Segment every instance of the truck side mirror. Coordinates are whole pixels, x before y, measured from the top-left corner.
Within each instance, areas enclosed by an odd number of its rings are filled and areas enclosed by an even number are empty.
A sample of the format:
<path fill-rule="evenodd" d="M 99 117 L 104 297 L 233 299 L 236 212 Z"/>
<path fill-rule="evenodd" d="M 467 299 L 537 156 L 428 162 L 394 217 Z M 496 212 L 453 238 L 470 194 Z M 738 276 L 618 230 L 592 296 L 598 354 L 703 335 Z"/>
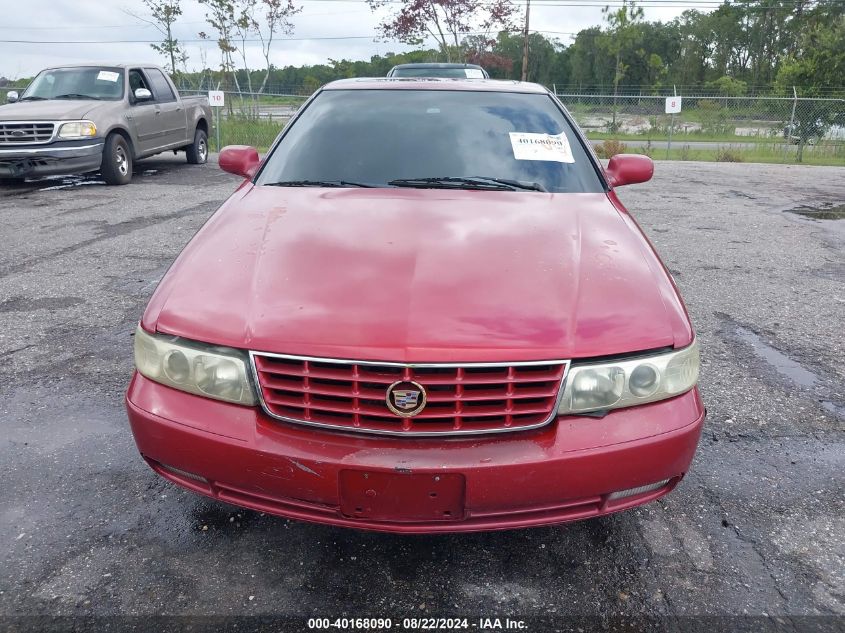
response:
<path fill-rule="evenodd" d="M 146 101 L 152 99 L 152 93 L 148 89 L 144 88 L 139 88 L 135 90 L 134 95 L 136 101 Z"/>
<path fill-rule="evenodd" d="M 9 91 L 6 97 L 7 103 L 14 103 L 18 101 L 19 99 L 19 95 L 17 91 Z"/>

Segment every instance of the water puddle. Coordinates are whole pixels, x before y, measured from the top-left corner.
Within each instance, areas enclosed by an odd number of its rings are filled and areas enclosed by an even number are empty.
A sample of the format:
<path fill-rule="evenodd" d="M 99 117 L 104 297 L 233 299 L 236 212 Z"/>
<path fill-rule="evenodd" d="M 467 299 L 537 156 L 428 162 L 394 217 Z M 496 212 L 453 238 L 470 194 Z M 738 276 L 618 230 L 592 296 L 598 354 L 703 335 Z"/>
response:
<path fill-rule="evenodd" d="M 785 212 L 796 214 L 814 220 L 840 220 L 845 219 L 845 204 L 835 205 L 832 203 L 825 203 L 816 207 L 806 206 L 800 206 Z"/>
<path fill-rule="evenodd" d="M 101 185 L 107 184 L 101 180 L 97 180 L 95 176 L 66 176 L 60 178 L 59 184 L 49 186 L 40 188 L 39 191 L 51 191 L 68 189 L 85 186 Z M 45 184 L 50 183 L 52 179 L 50 180 L 44 179 L 37 184 Z"/>
<path fill-rule="evenodd" d="M 735 330 L 738 338 L 752 347 L 755 353 L 764 360 L 782 376 L 799 386 L 808 389 L 815 389 L 820 381 L 818 376 L 767 343 L 756 333 L 742 326 L 736 325 Z M 823 408 L 830 413 L 845 420 L 845 405 L 833 400 L 821 398 L 816 393 L 816 399 Z"/>
<path fill-rule="evenodd" d="M 736 331 L 739 338 L 753 348 L 755 352 L 772 366 L 780 374 L 800 386 L 811 389 L 817 382 L 817 376 L 795 361 L 766 343 L 761 337 L 752 331 L 741 326 L 737 326 Z"/>

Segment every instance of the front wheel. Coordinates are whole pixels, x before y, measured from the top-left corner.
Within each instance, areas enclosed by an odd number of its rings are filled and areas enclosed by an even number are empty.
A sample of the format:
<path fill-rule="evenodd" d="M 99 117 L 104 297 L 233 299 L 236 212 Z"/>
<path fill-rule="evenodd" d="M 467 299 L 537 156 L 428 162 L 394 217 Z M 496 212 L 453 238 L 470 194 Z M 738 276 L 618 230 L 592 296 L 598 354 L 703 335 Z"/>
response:
<path fill-rule="evenodd" d="M 188 163 L 193 164 L 204 164 L 207 162 L 208 152 L 207 135 L 205 131 L 201 129 L 197 129 L 195 135 L 193 144 L 186 148 L 186 154 Z"/>
<path fill-rule="evenodd" d="M 114 133 L 106 139 L 101 166 L 101 174 L 106 183 L 110 185 L 125 185 L 131 181 L 133 169 L 132 158 L 132 153 L 126 140 L 122 135 Z"/>

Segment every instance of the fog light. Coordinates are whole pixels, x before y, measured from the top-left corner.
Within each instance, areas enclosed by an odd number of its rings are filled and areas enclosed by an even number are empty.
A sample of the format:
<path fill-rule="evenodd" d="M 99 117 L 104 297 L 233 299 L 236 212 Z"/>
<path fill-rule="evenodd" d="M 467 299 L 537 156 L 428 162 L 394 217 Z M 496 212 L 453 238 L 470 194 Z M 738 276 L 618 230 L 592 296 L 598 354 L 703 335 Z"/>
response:
<path fill-rule="evenodd" d="M 658 482 L 638 487 L 615 492 L 609 495 L 608 500 L 615 500 L 634 496 L 643 494 L 657 490 L 667 485 L 672 478 Z"/>

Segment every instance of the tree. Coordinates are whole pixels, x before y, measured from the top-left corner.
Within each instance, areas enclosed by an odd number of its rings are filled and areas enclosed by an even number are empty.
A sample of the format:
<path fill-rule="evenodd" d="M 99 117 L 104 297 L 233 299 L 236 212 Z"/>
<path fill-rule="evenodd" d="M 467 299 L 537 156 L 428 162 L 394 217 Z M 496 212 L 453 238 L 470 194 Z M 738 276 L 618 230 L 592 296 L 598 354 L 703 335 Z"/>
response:
<path fill-rule="evenodd" d="M 827 88 L 834 86 L 842 86 L 845 75 L 845 16 L 841 15 L 833 19 L 813 21 L 804 32 L 795 54 L 788 56 L 781 65 L 777 77 L 777 84 L 783 93 L 789 94 L 794 86 L 800 86 L 803 97 L 819 97 L 824 95 Z M 802 162 L 804 146 L 810 140 L 823 135 L 833 123 L 845 124 L 845 112 L 840 101 L 817 101 L 802 101 L 800 110 L 794 122 L 795 130 L 787 129 L 787 136 L 797 135 L 799 144 L 797 160 Z"/>
<path fill-rule="evenodd" d="M 292 34 L 294 28 L 290 19 L 302 10 L 302 7 L 296 7 L 292 0 L 261 0 L 264 12 L 264 23 L 257 26 L 256 31 L 261 41 L 262 51 L 265 62 L 265 73 L 258 93 L 264 93 L 271 71 L 271 64 L 270 59 L 273 42 L 276 33 L 285 34 Z"/>
<path fill-rule="evenodd" d="M 617 99 L 619 83 L 625 75 L 626 66 L 623 62 L 622 51 L 630 41 L 635 32 L 631 27 L 643 17 L 643 10 L 632 0 L 630 6 L 627 0 L 623 0 L 623 5 L 613 12 L 609 6 L 603 9 L 609 32 L 609 36 L 606 41 L 608 49 L 615 57 L 614 76 L 613 84 L 614 92 L 612 130 L 616 132 Z"/>
<path fill-rule="evenodd" d="M 177 61 L 187 60 L 186 53 L 173 34 L 173 27 L 178 17 L 182 15 L 180 0 L 142 0 L 151 15 L 146 17 L 127 11 L 130 15 L 155 27 L 164 38 L 161 43 L 154 43 L 149 46 L 169 60 L 169 67 L 167 68 L 172 75 L 177 75 Z"/>
<path fill-rule="evenodd" d="M 227 76 L 233 79 L 236 90 L 241 93 L 240 85 L 235 72 L 235 66 L 232 56 L 237 50 L 232 38 L 237 33 L 237 22 L 235 2 L 231 0 L 198 0 L 199 4 L 207 6 L 206 21 L 217 33 L 217 42 L 221 55 L 221 71 L 225 80 Z M 211 39 L 205 32 L 200 32 L 199 36 L 203 39 Z M 232 112 L 231 100 L 228 105 L 230 113 Z"/>
<path fill-rule="evenodd" d="M 443 56 L 448 61 L 459 55 L 463 56 L 465 51 L 461 48 L 461 40 L 467 36 L 476 33 L 488 34 L 498 28 L 509 30 L 514 29 L 513 20 L 517 7 L 509 0 L 397 0 L 367 0 L 373 11 L 396 4 L 400 5 L 379 26 L 383 37 L 410 44 L 421 44 L 428 35 L 435 38 Z"/>
<path fill-rule="evenodd" d="M 747 82 L 727 76 L 724 76 L 708 84 L 713 88 L 717 90 L 720 95 L 735 97 L 743 96 L 747 94 Z"/>

